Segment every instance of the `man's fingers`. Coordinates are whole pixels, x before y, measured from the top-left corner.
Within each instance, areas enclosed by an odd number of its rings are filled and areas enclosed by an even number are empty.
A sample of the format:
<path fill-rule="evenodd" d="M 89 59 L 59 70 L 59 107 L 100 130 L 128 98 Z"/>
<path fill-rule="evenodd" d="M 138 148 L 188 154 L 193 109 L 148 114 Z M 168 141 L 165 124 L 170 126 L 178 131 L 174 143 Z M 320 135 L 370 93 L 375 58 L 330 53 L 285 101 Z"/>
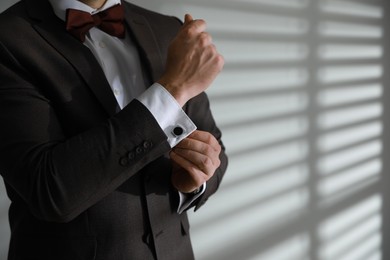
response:
<path fill-rule="evenodd" d="M 219 157 L 215 155 L 210 156 L 195 151 L 184 149 L 178 148 L 174 148 L 173 151 L 178 155 L 185 159 L 208 176 L 212 176 L 217 168 L 219 167 L 220 163 Z"/>
<path fill-rule="evenodd" d="M 219 143 L 215 137 L 209 133 L 204 131 L 196 130 L 187 137 L 188 139 L 195 140 L 202 142 L 211 146 L 216 152 L 220 153 L 221 149 L 221 147 Z M 183 142 L 185 140 L 184 138 Z M 185 142 L 184 143 L 185 145 Z"/>
<path fill-rule="evenodd" d="M 202 170 L 207 170 L 207 175 L 214 171 L 215 169 L 208 170 L 211 168 L 215 168 L 219 167 L 220 163 L 219 155 L 221 151 L 221 147 L 220 145 L 214 136 L 207 132 L 197 130 L 188 137 L 183 140 L 172 149 L 183 157 L 192 162 L 196 165 Z M 212 167 L 209 162 L 210 160 L 212 164 Z"/>
<path fill-rule="evenodd" d="M 194 164 L 190 161 L 185 158 L 184 158 L 179 154 L 174 151 L 173 150 L 170 154 L 171 159 L 180 167 L 184 169 L 191 177 L 191 179 L 195 180 L 199 186 L 209 179 L 210 177 L 201 170 Z"/>
<path fill-rule="evenodd" d="M 189 14 L 185 14 L 185 19 L 184 17 L 185 22 L 184 23 L 186 24 L 192 21 L 193 21 L 193 17 Z"/>
<path fill-rule="evenodd" d="M 173 148 L 173 151 L 193 164 L 197 167 L 202 171 L 208 175 L 214 174 L 216 168 L 218 168 L 220 164 L 219 154 L 221 149 L 219 143 L 215 141 L 215 146 L 208 144 L 213 141 L 209 141 L 205 142 L 201 140 L 189 138 L 186 138 Z M 215 139 L 210 133 L 211 139 Z M 206 140 L 206 137 L 202 137 Z"/>
<path fill-rule="evenodd" d="M 201 32 L 198 37 L 199 37 L 200 44 L 202 47 L 206 47 L 210 45 L 211 45 L 211 46 L 210 50 L 215 51 L 216 51 L 216 49 L 215 45 L 212 45 L 212 38 L 209 33 L 205 32 Z"/>
<path fill-rule="evenodd" d="M 219 158 L 221 147 L 214 136 L 207 132 L 197 130 L 188 137 L 183 140 L 173 148 L 170 154 L 171 160 L 186 171 L 192 183 L 196 182 L 199 185 L 208 180 L 213 176 L 217 168 L 220 166 L 221 162 Z M 175 180 L 180 177 L 175 176 Z"/>
<path fill-rule="evenodd" d="M 211 151 L 209 150 L 213 148 L 212 147 L 206 143 L 199 140 L 187 138 L 185 138 L 172 149 L 177 149 L 179 148 L 194 151 L 204 154 L 208 154 L 214 152 L 212 149 Z"/>
<path fill-rule="evenodd" d="M 213 146 L 201 141 L 194 139 L 186 138 L 173 148 L 173 150 L 177 150 L 177 152 L 179 152 L 189 160 L 196 160 L 200 155 L 205 156 L 211 159 L 214 165 L 218 165 L 219 163 L 220 146 L 217 142 L 218 147 L 213 147 Z M 191 158 L 193 155 L 194 159 Z"/>
<path fill-rule="evenodd" d="M 194 35 L 196 35 L 205 31 L 207 26 L 206 27 L 206 22 L 202 19 L 198 19 L 194 20 L 192 16 L 190 14 L 186 14 L 184 20 L 185 18 L 184 23 L 182 27 L 182 30 L 187 31 L 187 34 Z"/>

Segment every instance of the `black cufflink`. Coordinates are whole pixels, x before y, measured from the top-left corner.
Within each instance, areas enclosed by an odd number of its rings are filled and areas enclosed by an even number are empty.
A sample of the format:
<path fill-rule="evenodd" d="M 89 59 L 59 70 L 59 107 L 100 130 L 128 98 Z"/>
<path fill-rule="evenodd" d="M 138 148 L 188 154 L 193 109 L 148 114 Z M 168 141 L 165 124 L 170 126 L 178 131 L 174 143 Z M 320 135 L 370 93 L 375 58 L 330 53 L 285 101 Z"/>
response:
<path fill-rule="evenodd" d="M 176 136 L 179 136 L 183 134 L 184 132 L 183 128 L 179 126 L 177 126 L 173 129 L 172 133 Z"/>

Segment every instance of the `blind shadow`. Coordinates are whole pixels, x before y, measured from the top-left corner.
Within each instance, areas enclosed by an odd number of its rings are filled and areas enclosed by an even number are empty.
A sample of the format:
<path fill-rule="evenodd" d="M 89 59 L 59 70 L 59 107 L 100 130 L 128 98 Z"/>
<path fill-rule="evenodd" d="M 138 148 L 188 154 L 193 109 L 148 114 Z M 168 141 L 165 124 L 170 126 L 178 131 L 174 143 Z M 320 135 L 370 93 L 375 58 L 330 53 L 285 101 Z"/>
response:
<path fill-rule="evenodd" d="M 204 17 L 209 23 L 209 29 L 226 60 L 224 72 L 213 87 L 208 90 L 215 118 L 222 129 L 230 161 L 230 167 L 220 191 L 201 211 L 191 215 L 192 233 L 197 259 L 212 260 L 224 259 L 289 260 L 380 259 L 382 235 L 381 225 L 383 164 L 384 76 L 384 16 L 383 1 L 337 1 L 333 0 L 289 1 L 214 1 L 183 2 L 185 8 Z"/>
<path fill-rule="evenodd" d="M 385 26 L 383 0 L 172 0 L 156 1 L 130 1 L 165 13 L 178 15 L 187 12 L 208 22 L 208 30 L 227 61 L 224 71 L 208 91 L 214 115 L 224 134 L 224 139 L 230 159 L 230 166 L 219 192 L 199 211 L 191 216 L 192 236 L 196 258 L 200 260 L 306 260 L 353 260 L 381 259 L 381 251 L 383 216 L 383 203 L 384 123 L 386 116 L 384 108 L 385 96 L 384 36 Z M 0 216 L 5 216 L 5 206 L 1 206 Z"/>

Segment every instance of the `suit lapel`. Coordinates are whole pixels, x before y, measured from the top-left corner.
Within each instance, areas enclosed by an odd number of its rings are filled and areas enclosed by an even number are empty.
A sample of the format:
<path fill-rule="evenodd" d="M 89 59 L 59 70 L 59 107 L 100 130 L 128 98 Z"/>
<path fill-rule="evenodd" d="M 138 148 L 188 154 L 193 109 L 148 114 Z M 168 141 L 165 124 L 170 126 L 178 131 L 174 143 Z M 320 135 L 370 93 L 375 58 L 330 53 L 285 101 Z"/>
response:
<path fill-rule="evenodd" d="M 47 1 L 35 0 L 28 0 L 29 9 L 30 16 L 35 19 L 42 21 L 33 25 L 38 32 L 71 64 L 84 80 L 90 88 L 105 109 L 109 116 L 113 116 L 119 109 L 118 105 L 105 76 L 99 64 L 96 59 L 86 46 L 83 45 L 69 34 L 65 32 L 65 24 L 58 18 L 54 14 L 51 10 L 51 6 Z"/>
<path fill-rule="evenodd" d="M 154 81 L 158 80 L 162 74 L 164 70 L 164 65 L 161 51 L 158 44 L 154 34 L 146 18 L 134 11 L 131 5 L 122 1 L 125 7 L 126 17 L 126 22 L 134 36 L 136 42 L 139 47 L 141 52 L 141 56 L 145 59 L 151 73 L 152 79 Z"/>
<path fill-rule="evenodd" d="M 63 21 L 56 17 L 48 1 L 44 0 L 26 0 L 28 7 L 28 11 L 31 17 L 38 22 L 33 25 L 43 38 L 49 43 L 71 64 L 84 80 L 105 109 L 109 116 L 112 116 L 119 111 L 119 107 L 107 81 L 105 75 L 96 59 L 86 46 L 82 44 L 65 31 L 65 26 Z M 140 49 L 141 55 L 144 59 L 151 73 L 152 81 L 156 81 L 162 75 L 164 68 L 162 54 L 154 34 L 148 22 L 145 17 L 135 12 L 130 4 L 123 2 L 126 14 L 126 22 L 134 36 L 136 42 Z"/>

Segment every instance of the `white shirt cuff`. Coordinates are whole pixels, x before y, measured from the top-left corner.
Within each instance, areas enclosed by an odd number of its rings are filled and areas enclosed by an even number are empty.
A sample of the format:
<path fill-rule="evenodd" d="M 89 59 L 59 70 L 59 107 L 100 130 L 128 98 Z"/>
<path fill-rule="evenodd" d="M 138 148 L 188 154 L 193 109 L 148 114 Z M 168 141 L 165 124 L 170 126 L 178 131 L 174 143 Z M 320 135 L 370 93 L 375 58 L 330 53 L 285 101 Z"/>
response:
<path fill-rule="evenodd" d="M 137 98 L 152 114 L 168 138 L 168 141 L 171 147 L 173 147 L 197 129 L 195 125 L 182 109 L 178 103 L 168 91 L 164 87 L 157 83 L 155 83 L 150 87 Z"/>
<path fill-rule="evenodd" d="M 186 210 L 191 204 L 205 192 L 206 188 L 206 183 L 204 183 L 201 188 L 201 191 L 198 193 L 194 195 L 186 193 L 178 192 L 179 194 L 179 205 L 177 211 L 178 214 L 180 214 Z"/>

